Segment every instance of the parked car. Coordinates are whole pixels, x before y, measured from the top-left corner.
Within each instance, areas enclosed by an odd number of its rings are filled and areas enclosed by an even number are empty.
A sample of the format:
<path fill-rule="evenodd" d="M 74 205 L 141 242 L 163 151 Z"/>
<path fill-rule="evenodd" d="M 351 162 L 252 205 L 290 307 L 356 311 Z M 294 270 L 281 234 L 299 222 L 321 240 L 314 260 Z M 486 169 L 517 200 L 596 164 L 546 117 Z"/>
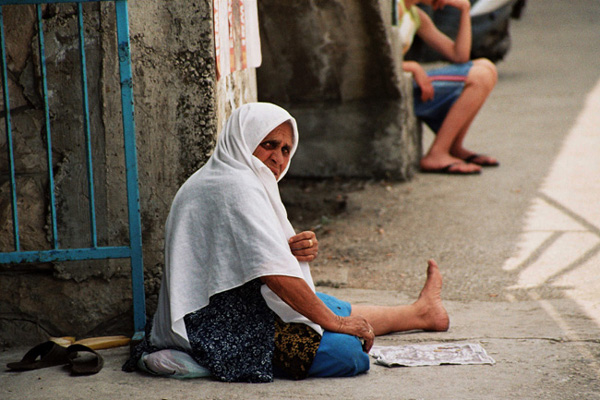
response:
<path fill-rule="evenodd" d="M 471 54 L 471 58 L 485 57 L 494 62 L 502 60 L 509 51 L 511 44 L 511 39 L 509 29 L 511 19 L 520 18 L 527 0 L 471 0 L 472 35 L 473 39 Z M 422 6 L 423 10 L 428 13 L 438 28 L 452 38 L 456 36 L 458 25 L 459 11 L 451 6 L 434 12 L 429 6 Z M 417 36 L 414 43 L 405 58 L 409 60 L 415 60 L 421 62 L 432 62 L 441 60 L 440 55 L 424 44 Z"/>

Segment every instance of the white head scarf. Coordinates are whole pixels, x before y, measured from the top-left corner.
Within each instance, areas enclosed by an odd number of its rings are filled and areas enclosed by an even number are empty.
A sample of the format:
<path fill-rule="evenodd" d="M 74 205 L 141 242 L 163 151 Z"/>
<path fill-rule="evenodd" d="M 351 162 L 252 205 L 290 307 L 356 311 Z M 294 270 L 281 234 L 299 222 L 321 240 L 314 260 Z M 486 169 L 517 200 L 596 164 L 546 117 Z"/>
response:
<path fill-rule="evenodd" d="M 295 119 L 281 107 L 267 103 L 251 103 L 235 109 L 219 137 L 215 151 L 207 163 L 184 183 L 175 196 L 166 224 L 165 251 L 165 268 L 151 336 L 151 343 L 158 347 L 178 346 L 189 349 L 189 343 L 185 328 L 184 316 L 208 305 L 210 296 L 232 289 L 261 276 L 274 275 L 285 275 L 304 279 L 314 291 L 314 285 L 307 263 L 300 263 L 292 254 L 287 240 L 295 233 L 280 198 L 277 182 L 271 170 L 253 155 L 254 150 L 273 129 L 287 121 L 293 127 L 294 141 L 290 154 L 290 160 L 298 145 L 298 134 Z M 321 328 L 292 309 L 263 284 L 261 291 L 269 307 L 285 321 L 306 323 L 322 334 Z M 279 179 L 288 171 L 286 167 Z"/>

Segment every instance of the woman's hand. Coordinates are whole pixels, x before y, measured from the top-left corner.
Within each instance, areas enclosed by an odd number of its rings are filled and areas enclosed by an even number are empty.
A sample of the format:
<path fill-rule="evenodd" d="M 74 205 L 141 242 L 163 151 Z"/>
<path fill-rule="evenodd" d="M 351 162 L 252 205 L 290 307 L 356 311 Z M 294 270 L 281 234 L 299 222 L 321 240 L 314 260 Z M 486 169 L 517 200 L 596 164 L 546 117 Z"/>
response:
<path fill-rule="evenodd" d="M 338 317 L 340 321 L 340 326 L 337 332 L 357 336 L 358 338 L 363 340 L 363 349 L 367 354 L 373 346 L 375 335 L 373 328 L 365 318 L 360 316 L 350 316 L 348 317 Z"/>
<path fill-rule="evenodd" d="M 305 231 L 291 237 L 288 241 L 292 253 L 300 262 L 308 262 L 313 261 L 317 257 L 318 253 L 318 242 L 316 238 L 316 234 L 311 231 Z"/>
<path fill-rule="evenodd" d="M 328 331 L 347 334 L 355 336 L 364 341 L 363 345 L 363 349 L 366 353 L 371 349 L 375 337 L 375 333 L 373 328 L 363 316 L 355 316 L 341 317 L 336 315 L 324 304 L 303 279 L 295 277 L 275 275 L 261 277 L 261 280 L 278 296 L 286 303 L 295 310 L 323 328 Z"/>

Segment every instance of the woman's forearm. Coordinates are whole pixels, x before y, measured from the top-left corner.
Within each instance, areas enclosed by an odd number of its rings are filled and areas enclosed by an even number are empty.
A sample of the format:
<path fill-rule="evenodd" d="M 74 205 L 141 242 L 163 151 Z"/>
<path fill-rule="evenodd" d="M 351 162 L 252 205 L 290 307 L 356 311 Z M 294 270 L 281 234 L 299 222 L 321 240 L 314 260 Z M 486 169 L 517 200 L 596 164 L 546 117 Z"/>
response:
<path fill-rule="evenodd" d="M 278 296 L 293 309 L 320 326 L 326 330 L 334 332 L 339 332 L 342 325 L 342 318 L 334 314 L 315 294 L 304 280 L 300 278 L 278 275 L 260 277 L 262 281 Z"/>
<path fill-rule="evenodd" d="M 327 331 L 347 334 L 356 336 L 364 340 L 363 348 L 365 352 L 369 351 L 373 344 L 375 336 L 373 328 L 367 320 L 361 316 L 356 316 L 340 317 L 335 314 L 320 300 L 303 279 L 293 277 L 276 275 L 274 276 L 264 276 L 260 278 L 270 289 L 292 308 L 310 320 L 318 324 Z"/>

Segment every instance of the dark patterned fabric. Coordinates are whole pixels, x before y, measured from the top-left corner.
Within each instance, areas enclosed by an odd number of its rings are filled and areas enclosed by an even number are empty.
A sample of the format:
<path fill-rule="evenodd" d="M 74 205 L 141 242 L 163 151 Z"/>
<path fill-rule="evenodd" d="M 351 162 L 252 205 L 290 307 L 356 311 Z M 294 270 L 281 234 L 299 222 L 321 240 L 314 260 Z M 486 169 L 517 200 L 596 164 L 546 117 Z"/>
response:
<path fill-rule="evenodd" d="M 303 379 L 307 377 L 321 341 L 321 335 L 305 324 L 285 323 L 268 308 L 260 292 L 261 281 L 255 280 L 240 287 L 212 296 L 208 306 L 183 317 L 192 351 L 187 351 L 200 365 L 210 370 L 216 378 L 224 381 L 269 382 L 273 381 L 273 366 L 285 377 L 293 379 Z M 144 353 L 150 353 L 160 350 L 150 344 L 151 320 L 147 324 L 145 338 L 137 346 L 132 346 L 130 358 L 121 368 L 129 373 L 137 369 L 137 363 Z M 181 351 L 187 350 L 176 348 Z"/>
<path fill-rule="evenodd" d="M 273 363 L 276 368 L 287 377 L 299 380 L 307 377 L 321 341 L 321 335 L 307 325 L 299 323 L 284 323 L 277 315 L 275 318 L 275 347 Z"/>
<path fill-rule="evenodd" d="M 275 328 L 274 313 L 269 309 L 260 292 L 261 280 L 254 280 L 240 287 L 212 296 L 209 305 L 184 317 L 187 335 L 192 349 L 191 356 L 201 365 L 210 370 L 217 379 L 229 382 L 237 381 L 250 382 L 271 382 L 273 378 L 273 361 Z"/>
<path fill-rule="evenodd" d="M 137 367 L 137 363 L 144 353 L 150 353 L 161 350 L 150 344 L 150 334 L 152 327 L 152 319 L 148 319 L 145 328 L 145 336 L 138 344 L 130 343 L 130 358 L 126 361 L 122 367 L 122 370 L 126 372 L 132 372 L 138 369 Z"/>

